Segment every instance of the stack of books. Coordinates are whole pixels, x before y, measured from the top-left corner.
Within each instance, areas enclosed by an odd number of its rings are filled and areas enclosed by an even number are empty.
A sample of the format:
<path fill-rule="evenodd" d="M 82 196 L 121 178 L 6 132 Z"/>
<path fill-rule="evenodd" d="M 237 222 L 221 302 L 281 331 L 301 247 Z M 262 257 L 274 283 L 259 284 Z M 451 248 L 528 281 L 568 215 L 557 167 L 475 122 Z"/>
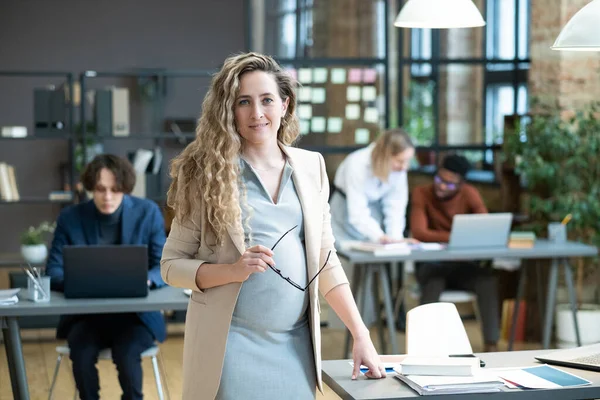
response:
<path fill-rule="evenodd" d="M 508 246 L 510 248 L 533 248 L 535 244 L 536 237 L 534 232 L 511 232 L 509 239 Z"/>
<path fill-rule="evenodd" d="M 19 201 L 20 198 L 19 193 L 17 186 L 15 174 L 15 167 L 4 162 L 0 162 L 0 201 Z"/>
<path fill-rule="evenodd" d="M 459 394 L 474 393 L 483 393 L 500 392 L 506 383 L 496 376 L 484 373 L 480 368 L 480 360 L 476 357 L 460 357 L 454 358 L 442 356 L 438 357 L 420 357 L 408 356 L 394 369 L 397 373 L 396 378 L 403 382 L 415 391 L 421 395 Z"/>

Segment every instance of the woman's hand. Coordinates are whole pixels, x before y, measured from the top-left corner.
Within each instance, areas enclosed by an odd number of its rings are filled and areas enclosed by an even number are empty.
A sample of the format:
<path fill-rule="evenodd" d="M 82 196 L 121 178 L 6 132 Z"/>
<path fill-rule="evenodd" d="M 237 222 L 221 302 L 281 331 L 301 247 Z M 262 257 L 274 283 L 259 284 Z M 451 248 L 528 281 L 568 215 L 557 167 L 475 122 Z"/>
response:
<path fill-rule="evenodd" d="M 354 367 L 352 375 L 352 379 L 356 379 L 360 373 L 360 366 L 362 365 L 366 366 L 369 370 L 364 374 L 369 378 L 377 379 L 386 377 L 385 367 L 376 351 L 368 333 L 365 334 L 354 338 L 353 353 L 353 357 Z"/>
<path fill-rule="evenodd" d="M 232 264 L 232 268 L 237 282 L 245 282 L 251 274 L 259 272 L 265 272 L 268 267 L 267 263 L 275 267 L 275 263 L 272 257 L 273 253 L 270 249 L 264 246 L 257 245 L 247 249 L 242 255 L 236 263 Z"/>

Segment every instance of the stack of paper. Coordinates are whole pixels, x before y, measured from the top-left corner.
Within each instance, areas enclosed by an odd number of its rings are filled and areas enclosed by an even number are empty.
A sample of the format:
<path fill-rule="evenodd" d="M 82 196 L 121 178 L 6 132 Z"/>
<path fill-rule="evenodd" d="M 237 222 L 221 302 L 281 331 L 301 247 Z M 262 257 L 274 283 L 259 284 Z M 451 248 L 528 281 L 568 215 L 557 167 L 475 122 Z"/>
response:
<path fill-rule="evenodd" d="M 18 298 L 17 293 L 21 290 L 18 288 L 14 289 L 2 290 L 0 290 L 0 306 L 4 306 L 11 305 L 18 303 Z"/>
<path fill-rule="evenodd" d="M 411 253 L 411 249 L 407 243 L 399 243 L 383 244 L 367 242 L 357 242 L 359 241 L 350 243 L 350 249 L 371 253 L 375 256 L 388 256 L 403 255 L 407 255 Z"/>
<path fill-rule="evenodd" d="M 463 394 L 464 393 L 481 393 L 500 392 L 505 385 L 504 381 L 500 379 L 485 375 L 469 376 L 447 376 L 403 375 L 399 372 L 395 377 L 405 383 L 414 390 L 421 395 Z"/>

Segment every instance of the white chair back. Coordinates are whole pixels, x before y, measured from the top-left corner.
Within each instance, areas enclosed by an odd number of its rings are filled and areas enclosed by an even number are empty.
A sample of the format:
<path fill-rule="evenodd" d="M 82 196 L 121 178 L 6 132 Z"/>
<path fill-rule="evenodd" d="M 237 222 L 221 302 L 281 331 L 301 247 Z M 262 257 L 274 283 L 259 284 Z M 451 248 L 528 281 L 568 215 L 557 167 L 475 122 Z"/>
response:
<path fill-rule="evenodd" d="M 417 356 L 445 356 L 453 354 L 472 354 L 473 351 L 461 319 L 456 307 L 453 303 L 447 303 L 439 302 L 419 306 L 410 310 L 407 314 L 406 337 L 406 350 L 408 355 Z"/>

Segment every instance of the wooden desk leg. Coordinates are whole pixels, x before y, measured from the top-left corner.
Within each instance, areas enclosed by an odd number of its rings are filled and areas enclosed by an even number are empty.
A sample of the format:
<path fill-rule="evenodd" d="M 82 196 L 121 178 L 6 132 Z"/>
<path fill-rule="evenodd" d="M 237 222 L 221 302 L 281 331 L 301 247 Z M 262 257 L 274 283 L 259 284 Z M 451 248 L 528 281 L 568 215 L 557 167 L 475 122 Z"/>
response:
<path fill-rule="evenodd" d="M 29 400 L 29 395 L 27 379 L 24 360 L 22 350 L 21 340 L 17 317 L 5 317 L 0 319 L 4 341 L 8 364 L 13 394 L 13 399 L 24 400 Z"/>
<path fill-rule="evenodd" d="M 510 335 L 508 347 L 508 351 L 512 351 L 515 335 L 518 314 L 519 310 L 520 302 L 523 297 L 526 281 L 526 267 L 522 265 L 521 267 L 518 286 L 517 293 L 515 301 L 511 325 Z"/>
<path fill-rule="evenodd" d="M 567 289 L 569 297 L 572 314 L 574 322 L 574 325 L 576 336 L 578 346 L 581 346 L 580 333 L 577 318 L 577 302 L 576 295 L 573 282 L 572 271 L 567 259 L 563 259 L 562 262 L 564 270 Z"/>
<path fill-rule="evenodd" d="M 361 273 L 363 268 L 354 263 L 350 263 L 353 273 L 351 286 L 351 290 L 356 302 L 358 303 L 358 295 L 360 290 L 361 284 Z M 350 342 L 351 336 L 350 332 L 346 327 L 346 335 L 343 355 L 342 359 L 348 358 L 350 346 Z M 360 305 L 357 304 L 359 308 L 360 312 Z"/>
<path fill-rule="evenodd" d="M 379 267 L 379 272 L 380 284 L 383 290 L 386 315 L 388 331 L 390 337 L 390 341 L 392 352 L 392 354 L 398 354 L 397 342 L 396 338 L 395 325 L 395 317 L 393 311 L 393 302 L 390 289 L 390 283 L 388 277 L 386 266 L 382 263 Z"/>
<path fill-rule="evenodd" d="M 557 285 L 559 265 L 559 261 L 556 259 L 552 259 L 550 270 L 547 293 L 545 311 L 543 338 L 543 348 L 548 350 L 550 343 L 552 331 L 553 319 L 555 308 Z"/>

